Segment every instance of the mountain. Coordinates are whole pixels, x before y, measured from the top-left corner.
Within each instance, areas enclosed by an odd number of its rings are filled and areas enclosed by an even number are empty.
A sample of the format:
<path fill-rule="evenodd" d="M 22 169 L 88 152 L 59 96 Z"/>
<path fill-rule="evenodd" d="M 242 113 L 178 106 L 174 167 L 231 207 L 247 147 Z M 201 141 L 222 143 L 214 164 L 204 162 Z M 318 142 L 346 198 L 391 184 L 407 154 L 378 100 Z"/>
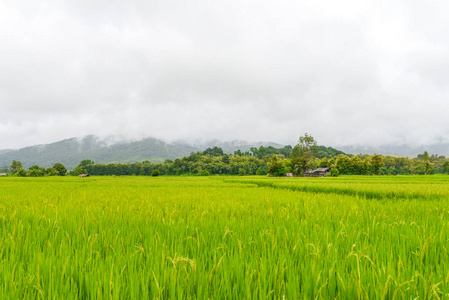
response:
<path fill-rule="evenodd" d="M 437 143 L 439 144 L 423 145 L 409 145 L 405 144 L 397 145 L 384 145 L 377 147 L 351 146 L 342 146 L 338 148 L 347 153 L 356 154 L 378 154 L 396 156 L 416 157 L 418 154 L 422 154 L 425 150 L 430 154 L 437 154 L 447 156 L 449 156 L 449 143 Z"/>
<path fill-rule="evenodd" d="M 69 169 L 73 169 L 82 159 L 90 159 L 98 163 L 120 162 L 124 163 L 148 160 L 152 162 L 162 162 L 166 159 L 174 159 L 186 156 L 193 152 L 202 151 L 209 147 L 217 146 L 222 148 L 225 153 L 232 153 L 238 149 L 245 151 L 252 147 L 267 146 L 282 147 L 282 145 L 268 142 L 250 143 L 243 141 L 235 141 L 227 142 L 213 141 L 188 143 L 180 141 L 169 143 L 153 138 L 148 138 L 138 141 L 129 142 L 121 141 L 117 142 L 112 139 L 100 139 L 92 134 L 83 138 L 72 138 L 49 144 L 32 146 L 16 150 L 0 150 L 0 167 L 5 166 L 9 166 L 14 159 L 22 162 L 23 167 L 28 168 L 33 165 L 37 165 L 48 168 L 59 162 Z"/>
<path fill-rule="evenodd" d="M 1 150 L 0 148 L 0 155 L 7 153 L 7 152 L 14 151 L 13 149 L 5 149 Z"/>

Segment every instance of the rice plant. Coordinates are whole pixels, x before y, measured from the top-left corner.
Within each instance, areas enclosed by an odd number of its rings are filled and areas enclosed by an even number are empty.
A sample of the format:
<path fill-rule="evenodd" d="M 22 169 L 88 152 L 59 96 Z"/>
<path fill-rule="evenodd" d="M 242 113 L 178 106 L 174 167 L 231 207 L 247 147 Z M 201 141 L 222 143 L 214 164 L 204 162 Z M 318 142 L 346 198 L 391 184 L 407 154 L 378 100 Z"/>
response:
<path fill-rule="evenodd" d="M 186 298 L 213 299 L 224 298 L 285 299 L 412 299 L 447 298 L 449 294 L 449 197 L 447 177 L 350 177 L 305 179 L 301 178 L 231 177 L 130 177 L 53 178 L 5 178 L 0 180 L 0 295 L 2 299 L 182 299 Z"/>

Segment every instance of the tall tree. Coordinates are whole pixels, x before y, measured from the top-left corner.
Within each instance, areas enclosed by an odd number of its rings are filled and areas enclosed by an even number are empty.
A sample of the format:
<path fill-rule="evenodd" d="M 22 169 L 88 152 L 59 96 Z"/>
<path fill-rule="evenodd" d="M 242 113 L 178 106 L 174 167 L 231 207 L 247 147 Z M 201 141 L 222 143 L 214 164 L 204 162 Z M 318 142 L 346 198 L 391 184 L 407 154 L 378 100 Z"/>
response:
<path fill-rule="evenodd" d="M 429 155 L 427 151 L 425 151 L 423 155 L 423 158 L 425 166 L 425 175 L 429 175 L 430 174 L 432 170 L 432 165 L 433 167 L 432 163 L 430 163 L 429 159 L 430 159 Z"/>
<path fill-rule="evenodd" d="M 311 158 L 317 153 L 317 142 L 312 136 L 305 132 L 305 135 L 300 137 L 297 145 L 293 148 L 290 156 L 291 168 L 293 172 L 297 175 L 303 175 L 305 171 L 309 169 L 310 167 Z"/>
<path fill-rule="evenodd" d="M 11 165 L 10 168 L 11 173 L 14 174 L 18 172 L 22 167 L 22 165 L 21 161 L 19 161 L 13 160 Z"/>

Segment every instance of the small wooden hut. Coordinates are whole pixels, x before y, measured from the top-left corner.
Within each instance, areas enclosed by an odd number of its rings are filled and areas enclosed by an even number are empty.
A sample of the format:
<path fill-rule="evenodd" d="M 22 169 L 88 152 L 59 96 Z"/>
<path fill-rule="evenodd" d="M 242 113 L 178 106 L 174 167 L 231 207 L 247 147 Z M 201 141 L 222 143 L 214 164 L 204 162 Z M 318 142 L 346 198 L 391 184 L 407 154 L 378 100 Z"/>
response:
<path fill-rule="evenodd" d="M 304 176 L 307 177 L 323 177 L 329 174 L 330 174 L 330 168 L 319 168 L 315 170 L 309 170 L 304 173 Z"/>

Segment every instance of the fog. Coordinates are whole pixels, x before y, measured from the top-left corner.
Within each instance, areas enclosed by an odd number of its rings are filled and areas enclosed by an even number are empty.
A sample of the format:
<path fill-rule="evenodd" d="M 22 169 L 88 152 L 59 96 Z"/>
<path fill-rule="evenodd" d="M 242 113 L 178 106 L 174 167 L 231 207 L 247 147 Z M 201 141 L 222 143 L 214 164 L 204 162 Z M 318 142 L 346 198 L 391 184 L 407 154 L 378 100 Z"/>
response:
<path fill-rule="evenodd" d="M 293 144 L 307 131 L 322 144 L 336 147 L 348 145 L 380 146 L 386 144 L 403 144 L 418 145 L 449 141 L 449 39 L 449 2 L 445 1 L 264 1 L 177 1 L 173 0 L 151 1 L 35 1 L 0 1 L 0 149 L 15 148 L 93 134 L 104 137 L 112 135 L 130 139 L 149 137 L 161 138 L 167 141 L 205 139 L 264 141 Z"/>

